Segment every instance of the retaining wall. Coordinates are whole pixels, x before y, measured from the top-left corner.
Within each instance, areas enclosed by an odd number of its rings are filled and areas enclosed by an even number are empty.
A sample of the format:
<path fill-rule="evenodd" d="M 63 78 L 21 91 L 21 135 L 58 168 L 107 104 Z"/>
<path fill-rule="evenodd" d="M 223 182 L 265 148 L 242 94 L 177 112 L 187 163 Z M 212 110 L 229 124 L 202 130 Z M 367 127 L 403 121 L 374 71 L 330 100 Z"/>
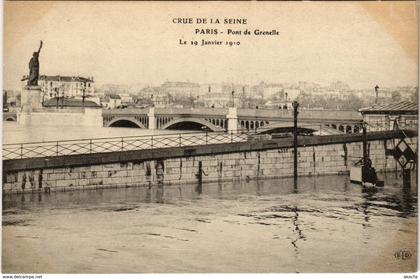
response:
<path fill-rule="evenodd" d="M 171 184 L 198 183 L 197 177 L 199 162 L 202 162 L 203 182 L 249 179 L 286 177 L 293 175 L 293 149 L 288 147 L 254 151 L 238 151 L 222 154 L 195 155 L 178 157 L 140 160 L 132 159 L 117 163 L 95 163 L 90 165 L 59 167 L 41 167 L 33 169 L 26 168 L 5 170 L 3 180 L 3 193 L 15 193 L 43 191 L 47 189 L 54 191 L 65 191 L 79 189 L 88 189 L 137 186 L 162 183 Z M 336 174 L 347 174 L 351 166 L 362 157 L 362 142 L 357 142 L 307 146 L 298 148 L 298 172 L 300 176 Z M 386 154 L 386 149 L 392 149 L 399 139 L 372 140 L 368 144 L 371 159 L 377 171 L 393 171 L 401 169 L 393 157 Z M 405 139 L 417 151 L 417 137 Z M 166 150 L 166 154 L 170 155 L 170 150 Z"/>

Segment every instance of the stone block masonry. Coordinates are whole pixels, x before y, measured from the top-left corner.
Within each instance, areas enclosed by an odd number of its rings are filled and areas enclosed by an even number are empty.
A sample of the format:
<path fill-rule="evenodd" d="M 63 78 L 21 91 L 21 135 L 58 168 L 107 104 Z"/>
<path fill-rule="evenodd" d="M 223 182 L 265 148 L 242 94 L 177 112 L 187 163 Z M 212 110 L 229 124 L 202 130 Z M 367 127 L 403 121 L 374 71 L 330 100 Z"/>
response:
<path fill-rule="evenodd" d="M 177 153 L 177 150 L 167 149 L 164 156 L 157 158 L 149 158 L 157 155 L 146 156 L 142 159 L 133 159 L 131 154 L 126 159 L 118 158 L 121 162 L 106 162 L 101 156 L 99 162 L 88 158 L 87 163 L 72 166 L 58 165 L 38 167 L 36 163 L 31 167 L 31 161 L 26 161 L 20 168 L 16 164 L 11 167 L 6 166 L 3 172 L 3 194 L 15 193 L 47 191 L 67 191 L 81 189 L 90 189 L 149 185 L 161 183 L 168 184 L 198 183 L 199 162 L 202 162 L 203 182 L 273 178 L 293 176 L 293 149 L 289 147 L 270 147 L 270 149 L 254 150 L 250 146 L 247 150 L 242 146 L 231 152 L 212 152 L 211 148 L 202 154 L 182 156 L 170 156 Z M 351 166 L 362 157 L 362 142 L 353 142 L 303 146 L 298 149 L 298 176 L 326 175 L 335 174 L 347 174 Z M 392 155 L 386 155 L 386 149 L 392 148 L 400 139 L 387 139 L 370 141 L 368 145 L 370 156 L 374 166 L 379 172 L 400 170 Z M 417 151 L 417 137 L 406 139 L 412 148 Z M 230 145 L 225 145 L 223 150 L 228 150 Z"/>

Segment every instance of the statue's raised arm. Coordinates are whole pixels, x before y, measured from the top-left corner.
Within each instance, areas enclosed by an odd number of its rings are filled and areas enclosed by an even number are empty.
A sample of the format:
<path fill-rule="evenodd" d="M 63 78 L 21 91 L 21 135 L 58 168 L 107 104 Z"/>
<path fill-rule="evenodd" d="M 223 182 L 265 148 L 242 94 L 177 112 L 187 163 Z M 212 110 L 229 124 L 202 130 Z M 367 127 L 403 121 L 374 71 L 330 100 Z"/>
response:
<path fill-rule="evenodd" d="M 38 55 L 40 53 L 43 43 L 41 39 L 40 44 L 40 46 L 38 51 Z"/>

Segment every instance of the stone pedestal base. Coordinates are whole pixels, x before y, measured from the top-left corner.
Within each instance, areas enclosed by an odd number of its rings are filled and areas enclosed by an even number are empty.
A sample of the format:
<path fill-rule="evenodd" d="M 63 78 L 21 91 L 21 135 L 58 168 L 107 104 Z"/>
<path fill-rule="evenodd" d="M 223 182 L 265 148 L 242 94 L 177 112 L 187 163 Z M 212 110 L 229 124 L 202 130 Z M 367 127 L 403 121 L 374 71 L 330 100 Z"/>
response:
<path fill-rule="evenodd" d="M 25 86 L 21 93 L 21 112 L 31 113 L 34 109 L 41 109 L 42 107 L 41 91 L 41 87 L 39 86 Z"/>
<path fill-rule="evenodd" d="M 150 107 L 149 109 L 148 116 L 148 120 L 149 126 L 148 124 L 148 129 L 153 130 L 157 129 L 157 126 L 155 114 L 155 109 L 154 107 Z"/>
<path fill-rule="evenodd" d="M 20 125 L 43 126 L 48 126 L 52 127 L 65 126 L 88 127 L 103 127 L 102 109 L 94 108 L 69 108 L 65 109 L 47 108 L 43 108 L 45 109 L 29 112 L 22 112 L 18 113 L 18 122 Z"/>
<path fill-rule="evenodd" d="M 38 110 L 42 108 L 41 91 L 41 87 L 39 86 L 25 86 L 21 93 L 21 109 L 20 111 L 17 115 L 17 122 L 22 125 L 29 125 L 31 121 L 31 116 L 30 118 L 31 113 L 35 110 Z"/>
<path fill-rule="evenodd" d="M 238 131 L 238 123 L 237 108 L 235 107 L 230 107 L 228 113 L 226 117 L 228 120 L 228 132 L 233 133 L 237 133 Z"/>
<path fill-rule="evenodd" d="M 29 125 L 30 123 L 30 115 L 31 117 L 30 113 L 26 112 L 18 112 L 17 115 L 17 123 L 20 125 Z"/>
<path fill-rule="evenodd" d="M 66 108 L 62 109 L 50 108 L 43 108 L 42 103 L 41 86 L 26 86 L 21 93 L 21 109 L 17 116 L 17 122 L 21 125 L 44 126 L 70 126 L 93 127 L 103 127 L 102 109 L 94 108 Z"/>

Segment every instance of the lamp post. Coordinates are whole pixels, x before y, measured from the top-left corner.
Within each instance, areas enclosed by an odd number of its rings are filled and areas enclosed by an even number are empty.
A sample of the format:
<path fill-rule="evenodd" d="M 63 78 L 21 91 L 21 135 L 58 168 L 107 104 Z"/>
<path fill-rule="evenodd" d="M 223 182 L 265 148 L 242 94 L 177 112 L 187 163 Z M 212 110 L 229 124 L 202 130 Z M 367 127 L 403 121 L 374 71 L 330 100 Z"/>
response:
<path fill-rule="evenodd" d="M 367 140 L 366 136 L 367 128 L 367 123 L 364 121 L 363 120 L 362 127 L 362 132 L 363 150 L 363 165 L 366 165 L 367 161 L 369 158 L 369 156 L 367 148 Z"/>
<path fill-rule="evenodd" d="M 59 99 L 58 88 L 56 88 L 58 87 L 54 88 L 56 100 L 56 107 L 58 110 L 59 106 Z"/>
<path fill-rule="evenodd" d="M 234 89 L 231 93 L 232 95 L 232 99 L 233 107 L 235 107 L 234 93 Z"/>
<path fill-rule="evenodd" d="M 298 175 L 297 165 L 298 161 L 297 156 L 297 143 L 298 145 L 297 138 L 297 131 L 298 133 L 297 124 L 298 110 L 299 104 L 297 101 L 293 101 L 292 105 L 293 107 L 294 123 L 293 134 L 293 138 L 294 156 L 294 178 L 295 186 L 296 188 L 296 184 Z"/>
<path fill-rule="evenodd" d="M 42 96 L 41 105 L 44 106 L 45 95 L 46 93 L 45 94 L 45 90 L 43 87 L 42 92 Z M 4 102 L 3 103 L 4 105 Z"/>
<path fill-rule="evenodd" d="M 374 87 L 375 91 L 375 104 L 377 104 L 378 100 L 378 94 L 379 86 L 377 85 Z"/>
<path fill-rule="evenodd" d="M 63 109 L 64 103 L 64 96 L 65 92 L 64 94 L 64 89 L 62 89 L 61 104 L 61 109 Z"/>
<path fill-rule="evenodd" d="M 84 109 L 85 106 L 85 94 L 86 86 L 86 82 L 83 83 L 82 94 L 82 105 Z"/>

